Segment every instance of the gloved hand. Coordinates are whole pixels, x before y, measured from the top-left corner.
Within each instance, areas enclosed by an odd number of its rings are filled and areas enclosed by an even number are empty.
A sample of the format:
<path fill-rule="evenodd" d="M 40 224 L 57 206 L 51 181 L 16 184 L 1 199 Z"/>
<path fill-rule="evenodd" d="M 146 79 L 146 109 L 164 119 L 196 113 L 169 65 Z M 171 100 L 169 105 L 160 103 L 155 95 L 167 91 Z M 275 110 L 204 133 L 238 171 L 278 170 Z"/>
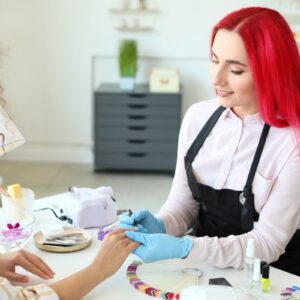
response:
<path fill-rule="evenodd" d="M 159 218 L 154 216 L 147 210 L 141 210 L 134 213 L 130 216 L 129 216 L 125 214 L 121 214 L 119 217 L 119 226 L 122 228 L 130 228 L 136 226 L 137 226 L 140 232 L 145 233 L 165 233 L 166 231 L 163 221 Z"/>
<path fill-rule="evenodd" d="M 192 247 L 193 243 L 192 239 L 188 237 L 179 238 L 166 234 L 145 234 L 138 232 L 130 231 L 126 231 L 125 233 L 127 237 L 137 242 L 142 243 L 132 253 L 136 255 L 144 261 L 144 262 L 148 263 L 160 260 L 175 258 L 183 258 L 187 256 L 190 251 Z"/>

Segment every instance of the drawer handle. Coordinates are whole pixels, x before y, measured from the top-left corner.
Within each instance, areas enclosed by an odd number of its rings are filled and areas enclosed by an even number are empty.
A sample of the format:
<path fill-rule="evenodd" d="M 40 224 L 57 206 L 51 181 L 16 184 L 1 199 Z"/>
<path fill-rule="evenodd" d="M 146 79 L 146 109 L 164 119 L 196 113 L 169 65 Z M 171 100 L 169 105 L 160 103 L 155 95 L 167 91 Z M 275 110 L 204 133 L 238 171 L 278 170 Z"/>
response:
<path fill-rule="evenodd" d="M 126 140 L 130 143 L 135 144 L 145 144 L 146 142 L 146 140 L 131 139 Z"/>
<path fill-rule="evenodd" d="M 148 154 L 144 153 L 127 153 L 128 156 L 133 157 L 144 157 Z"/>
<path fill-rule="evenodd" d="M 148 117 L 146 116 L 141 116 L 129 115 L 128 118 L 131 119 L 139 120 L 141 119 L 145 119 Z"/>
<path fill-rule="evenodd" d="M 140 109 L 147 108 L 147 105 L 145 104 L 128 104 L 129 107 L 135 109 Z"/>
<path fill-rule="evenodd" d="M 133 130 L 145 130 L 148 128 L 145 126 L 128 126 L 128 129 Z"/>
<path fill-rule="evenodd" d="M 129 97 L 134 98 L 142 98 L 146 97 L 146 94 L 140 94 L 134 93 L 136 94 L 128 94 Z"/>

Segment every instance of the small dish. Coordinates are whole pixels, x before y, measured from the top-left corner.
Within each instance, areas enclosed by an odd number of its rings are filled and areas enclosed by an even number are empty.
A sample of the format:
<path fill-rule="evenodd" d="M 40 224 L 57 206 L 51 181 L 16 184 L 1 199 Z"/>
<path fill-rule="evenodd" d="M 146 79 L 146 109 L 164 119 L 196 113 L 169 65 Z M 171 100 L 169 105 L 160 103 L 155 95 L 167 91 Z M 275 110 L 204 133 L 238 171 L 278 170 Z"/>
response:
<path fill-rule="evenodd" d="M 59 245 L 58 243 L 47 240 L 43 235 L 41 231 L 35 233 L 33 238 L 36 246 L 38 248 L 46 251 L 53 252 L 61 253 L 68 252 L 74 252 L 83 249 L 87 247 L 91 244 L 92 240 L 92 237 L 89 231 L 79 228 L 68 227 L 64 227 L 64 235 L 72 235 L 78 233 L 82 235 L 84 239 L 84 241 L 73 244 L 63 244 Z"/>
<path fill-rule="evenodd" d="M 11 219 L 7 219 L 6 215 L 0 214 L 0 244 L 9 249 L 12 249 L 16 247 L 22 247 L 31 236 L 34 226 L 35 222 L 35 218 L 33 214 L 28 213 L 24 212 L 22 216 L 21 215 L 17 222 L 11 222 Z"/>

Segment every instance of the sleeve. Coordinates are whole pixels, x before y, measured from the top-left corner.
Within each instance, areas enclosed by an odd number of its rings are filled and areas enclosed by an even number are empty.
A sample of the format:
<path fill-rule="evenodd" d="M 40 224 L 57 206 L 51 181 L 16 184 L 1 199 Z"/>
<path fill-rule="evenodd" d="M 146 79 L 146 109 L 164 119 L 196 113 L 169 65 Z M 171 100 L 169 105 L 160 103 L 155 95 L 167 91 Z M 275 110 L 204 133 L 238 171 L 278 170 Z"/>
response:
<path fill-rule="evenodd" d="M 59 300 L 59 298 L 55 291 L 48 286 L 43 284 L 34 286 L 24 287 L 16 286 L 12 286 L 6 278 L 0 277 L 0 299 L 3 300 Z"/>
<path fill-rule="evenodd" d="M 198 204 L 194 199 L 188 185 L 184 162 L 184 157 L 195 137 L 189 138 L 191 134 L 191 130 L 195 131 L 192 125 L 193 119 L 193 114 L 192 112 L 193 106 L 186 113 L 182 123 L 179 135 L 176 168 L 174 178 L 168 198 L 157 214 L 163 221 L 168 234 L 179 236 L 183 235 L 188 229 L 192 227 L 198 212 Z"/>
<path fill-rule="evenodd" d="M 287 245 L 298 227 L 300 223 L 300 186 L 299 182 L 300 174 L 300 158 L 296 148 L 285 160 L 275 178 L 273 178 L 269 193 L 264 204 L 260 209 L 260 216 L 259 221 L 254 224 L 254 229 L 247 233 L 236 236 L 232 235 L 225 238 L 212 237 L 204 236 L 206 237 L 193 238 L 193 246 L 187 258 L 185 259 L 193 259 L 207 262 L 214 266 L 223 268 L 227 267 L 242 268 L 248 239 L 252 237 L 255 241 L 256 253 L 257 257 L 269 263 L 276 261 L 284 252 Z M 194 124 L 197 122 L 190 107 L 187 112 L 183 120 L 179 136 L 177 160 L 176 169 L 171 189 L 167 200 L 156 215 L 163 220 L 167 233 L 172 235 L 179 236 L 183 235 L 186 231 L 192 227 L 197 215 L 199 205 L 193 198 L 190 190 L 188 186 L 184 163 L 184 157 L 196 135 Z"/>
<path fill-rule="evenodd" d="M 274 183 L 267 200 L 261 210 L 260 213 L 259 221 L 254 224 L 254 229 L 246 234 L 235 236 L 232 235 L 225 238 L 207 237 L 194 238 L 193 242 L 193 246 L 187 258 L 188 259 L 196 259 L 207 262 L 218 267 L 228 267 L 241 268 L 243 265 L 243 259 L 245 255 L 247 240 L 252 237 L 255 241 L 255 248 L 257 257 L 269 263 L 276 261 L 282 253 L 283 254 L 288 243 L 297 229 L 300 219 L 300 187 L 299 183 L 300 173 L 300 162 L 299 155 L 296 149 L 284 165 Z"/>

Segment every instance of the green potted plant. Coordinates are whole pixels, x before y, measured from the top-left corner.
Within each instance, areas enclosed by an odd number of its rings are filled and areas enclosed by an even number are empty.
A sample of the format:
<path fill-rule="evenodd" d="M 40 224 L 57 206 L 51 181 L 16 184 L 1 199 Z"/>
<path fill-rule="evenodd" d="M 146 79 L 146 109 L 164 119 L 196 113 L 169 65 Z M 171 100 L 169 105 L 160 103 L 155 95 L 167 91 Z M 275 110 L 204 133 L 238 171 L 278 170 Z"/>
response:
<path fill-rule="evenodd" d="M 126 90 L 132 90 L 134 89 L 135 79 L 137 71 L 137 42 L 134 40 L 127 40 L 127 39 L 121 41 L 119 49 L 119 65 L 120 81 L 120 85 L 121 89 Z"/>

